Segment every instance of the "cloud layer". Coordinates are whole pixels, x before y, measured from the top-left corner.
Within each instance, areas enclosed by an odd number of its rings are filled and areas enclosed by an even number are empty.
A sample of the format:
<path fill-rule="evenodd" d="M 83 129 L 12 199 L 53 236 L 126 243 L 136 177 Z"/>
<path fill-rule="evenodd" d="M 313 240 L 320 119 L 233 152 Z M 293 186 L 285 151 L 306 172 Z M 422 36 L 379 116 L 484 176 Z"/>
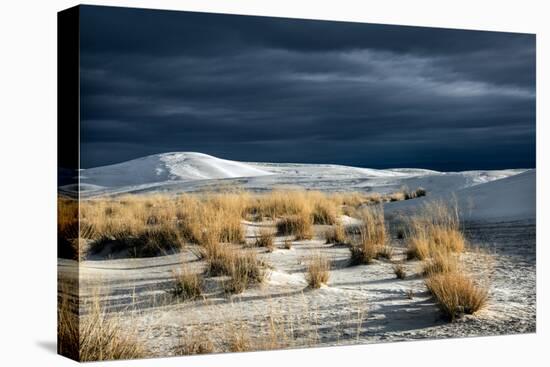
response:
<path fill-rule="evenodd" d="M 370 167 L 421 167 L 447 170 L 535 166 L 535 35 L 256 17 L 83 6 L 81 10 L 81 163 L 83 167 L 99 166 L 166 151 L 198 151 L 235 160 L 336 163 Z"/>

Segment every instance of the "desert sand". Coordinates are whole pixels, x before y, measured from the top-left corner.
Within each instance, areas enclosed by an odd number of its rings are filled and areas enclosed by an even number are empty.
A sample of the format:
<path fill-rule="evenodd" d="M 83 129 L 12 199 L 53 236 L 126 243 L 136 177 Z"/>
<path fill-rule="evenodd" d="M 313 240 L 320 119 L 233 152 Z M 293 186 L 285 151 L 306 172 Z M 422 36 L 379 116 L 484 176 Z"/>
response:
<path fill-rule="evenodd" d="M 81 312 L 86 313 L 87 300 L 98 296 L 107 313 L 117 315 L 125 326 L 138 332 L 139 338 L 152 356 L 177 355 L 183 339 L 206 337 L 214 341 L 217 351 L 229 351 L 228 336 L 245 334 L 259 340 L 269 340 L 278 335 L 277 347 L 323 346 L 394 341 L 534 332 L 536 323 L 535 170 L 512 169 L 496 171 L 440 172 L 418 169 L 397 169 L 379 170 L 332 165 L 256 163 L 229 161 L 198 153 L 166 153 L 110 166 L 82 170 L 80 183 L 84 200 L 128 194 L 199 192 L 235 185 L 252 193 L 284 188 L 303 188 L 331 192 L 350 191 L 390 193 L 404 186 L 411 188 L 422 187 L 427 191 L 427 196 L 410 200 L 384 203 L 384 211 L 394 253 L 392 260 L 379 259 L 368 265 L 350 266 L 350 253 L 348 247 L 326 242 L 323 235 L 327 225 L 314 225 L 314 239 L 297 241 L 290 236 L 275 235 L 275 251 L 269 252 L 262 248 L 250 248 L 270 265 L 265 283 L 232 296 L 223 291 L 224 276 L 207 278 L 204 293 L 201 299 L 182 302 L 171 295 L 174 272 L 183 267 L 199 273 L 206 264 L 195 256 L 197 245 L 188 245 L 180 252 L 145 258 L 130 258 L 121 253 L 102 253 L 83 259 L 77 269 L 76 260 L 58 259 L 59 276 L 62 282 L 78 277 Z M 429 200 L 456 201 L 463 219 L 463 230 L 469 245 L 461 260 L 471 271 L 490 281 L 488 306 L 474 315 L 467 315 L 453 322 L 443 319 L 433 298 L 426 288 L 419 260 L 405 261 L 406 244 L 398 233 L 399 221 Z M 309 288 L 305 279 L 306 259 L 318 251 L 326 256 L 331 264 L 330 280 L 318 290 Z M 251 222 L 243 220 L 247 243 L 253 243 L 261 228 L 275 230 L 274 221 Z M 402 260 L 407 274 L 406 279 L 397 279 L 393 270 L 394 263 Z M 349 227 L 357 224 L 357 218 L 342 216 L 340 221 Z M 61 190 L 70 194 L 76 187 L 67 185 Z M 292 248 L 285 249 L 285 240 L 292 241 Z M 490 267 L 484 257 L 490 257 Z"/>

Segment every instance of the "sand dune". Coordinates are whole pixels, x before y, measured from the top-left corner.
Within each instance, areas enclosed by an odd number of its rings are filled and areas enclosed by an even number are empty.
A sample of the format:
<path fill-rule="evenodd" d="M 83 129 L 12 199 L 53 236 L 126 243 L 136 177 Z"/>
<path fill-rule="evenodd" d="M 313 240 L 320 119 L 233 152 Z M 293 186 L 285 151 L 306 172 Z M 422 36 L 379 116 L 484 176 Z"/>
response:
<path fill-rule="evenodd" d="M 167 153 L 148 156 L 117 164 L 82 170 L 80 177 L 82 183 L 112 188 L 124 186 L 132 186 L 169 181 L 186 181 L 210 179 L 217 179 L 267 175 L 271 173 L 244 163 L 221 159 L 201 153 L 186 152 L 184 153 Z"/>
<path fill-rule="evenodd" d="M 205 190 L 219 184 L 234 185 L 252 191 L 263 191 L 283 187 L 312 189 L 324 191 L 373 191 L 383 193 L 393 192 L 404 186 L 411 188 L 425 187 L 432 195 L 452 192 L 508 177 L 523 172 L 524 170 L 491 170 L 456 172 L 440 172 L 431 170 L 410 168 L 386 169 L 375 169 L 326 164 L 268 163 L 231 161 L 200 153 L 184 152 L 175 152 L 148 156 L 118 164 L 81 170 L 80 175 L 80 185 L 69 185 L 61 187 L 61 191 L 74 192 L 79 188 L 83 197 L 100 195 L 132 192 L 136 193 L 162 191 L 167 192 L 184 192 Z"/>
<path fill-rule="evenodd" d="M 417 210 L 420 204 L 429 200 L 438 199 L 457 202 L 459 206 L 464 219 L 471 220 L 504 221 L 534 219 L 536 214 L 536 170 L 532 169 L 515 175 L 507 176 L 501 179 L 491 180 L 480 184 L 468 186 L 456 190 L 450 189 L 433 191 L 426 197 L 414 200 L 390 203 L 385 204 L 386 214 L 406 213 Z"/>

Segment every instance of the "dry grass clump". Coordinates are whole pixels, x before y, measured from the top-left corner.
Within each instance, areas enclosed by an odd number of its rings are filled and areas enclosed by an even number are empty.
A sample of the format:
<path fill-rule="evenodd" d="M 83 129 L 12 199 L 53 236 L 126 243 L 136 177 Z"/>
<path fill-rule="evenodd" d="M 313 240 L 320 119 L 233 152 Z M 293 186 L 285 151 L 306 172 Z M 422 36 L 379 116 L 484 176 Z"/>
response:
<path fill-rule="evenodd" d="M 80 328 L 80 361 L 92 361 L 113 360 L 142 358 L 147 355 L 144 348 L 141 343 L 137 341 L 137 333 L 121 328 L 120 322 L 116 316 L 109 316 L 99 307 L 99 302 L 95 302 L 89 314 L 81 317 Z"/>
<path fill-rule="evenodd" d="M 96 361 L 143 358 L 147 356 L 145 348 L 139 341 L 135 332 L 122 328 L 120 320 L 115 316 L 109 316 L 101 306 L 97 295 L 93 298 L 88 313 L 80 317 L 69 300 L 66 294 L 60 296 L 58 307 L 58 353 L 79 361 Z"/>
<path fill-rule="evenodd" d="M 81 201 L 81 228 L 83 223 L 94 229 L 86 238 L 95 241 L 100 240 L 96 247 L 107 244 L 102 240 L 116 237 L 122 246 L 132 244 L 134 239 L 144 235 L 154 233 L 160 230 L 165 233 L 172 232 L 180 238 L 180 242 L 189 242 L 203 244 L 210 242 L 244 243 L 244 230 L 241 225 L 241 221 L 245 213 L 249 196 L 245 193 L 224 193 L 220 194 L 190 195 L 186 194 L 177 196 L 161 195 L 128 195 L 123 197 Z M 122 241 L 121 237 L 127 237 L 129 241 Z"/>
<path fill-rule="evenodd" d="M 406 200 L 413 199 L 420 197 L 426 196 L 427 191 L 423 188 L 422 187 L 418 187 L 417 189 L 412 191 L 406 190 L 405 191 L 405 195 L 404 199 Z"/>
<path fill-rule="evenodd" d="M 425 276 L 428 276 L 441 273 L 446 273 L 457 272 L 459 269 L 458 264 L 458 260 L 452 252 L 443 250 L 431 254 L 430 258 L 425 260 L 423 265 L 423 269 L 422 271 Z"/>
<path fill-rule="evenodd" d="M 391 254 L 388 250 L 386 244 L 387 236 L 383 211 L 382 207 L 374 207 L 373 206 L 364 208 L 361 214 L 362 223 L 359 229 L 359 243 L 355 243 L 350 247 L 352 264 L 369 264 L 375 259 L 382 256 L 391 256 Z"/>
<path fill-rule="evenodd" d="M 442 247 L 452 252 L 459 253 L 464 251 L 465 245 L 465 239 L 462 233 L 458 229 L 435 226 L 431 231 L 433 242 L 437 247 Z"/>
<path fill-rule="evenodd" d="M 314 203 L 312 212 L 313 220 L 313 224 L 332 225 L 337 223 L 339 219 L 340 211 L 339 206 L 333 201 L 328 198 L 323 194 L 319 193 L 312 198 Z"/>
<path fill-rule="evenodd" d="M 207 354 L 214 353 L 215 349 L 214 343 L 204 332 L 199 334 L 195 334 L 187 335 L 181 339 L 180 344 L 176 348 L 176 354 L 181 355 L 190 355 Z"/>
<path fill-rule="evenodd" d="M 325 235 L 325 239 L 327 244 L 331 243 L 336 244 L 343 244 L 347 242 L 347 238 L 344 226 L 342 224 L 338 223 L 337 224 L 327 229 L 324 234 Z"/>
<path fill-rule="evenodd" d="M 244 218 L 249 200 L 249 195 L 246 193 L 225 193 L 207 196 L 204 202 L 204 216 L 212 221 L 212 217 L 220 227 L 218 240 L 221 242 L 232 243 L 244 243 L 244 230 L 240 222 Z"/>
<path fill-rule="evenodd" d="M 399 191 L 388 195 L 388 198 L 390 202 L 400 201 L 405 200 L 406 194 L 405 196 L 405 192 L 401 191 Z"/>
<path fill-rule="evenodd" d="M 234 331 L 231 335 L 229 343 L 229 351 L 234 352 L 244 352 L 252 350 L 252 345 L 251 338 L 248 331 L 241 327 L 237 330 Z"/>
<path fill-rule="evenodd" d="M 398 279 L 405 279 L 406 277 L 406 271 L 404 265 L 400 263 L 396 263 L 398 264 L 394 264 L 393 269 L 394 273 Z"/>
<path fill-rule="evenodd" d="M 427 232 L 423 230 L 417 229 L 413 235 L 407 238 L 407 249 L 406 251 L 407 259 L 412 260 L 414 259 L 423 260 L 427 259 L 430 255 L 431 251 L 431 243 Z"/>
<path fill-rule="evenodd" d="M 414 217 L 409 221 L 409 228 L 406 239 L 407 243 L 407 258 L 414 259 L 424 260 L 430 257 L 433 252 L 448 251 L 458 253 L 462 252 L 466 245 L 466 241 L 460 229 L 460 220 L 458 210 L 456 206 L 452 207 L 440 201 L 437 201 L 426 204 L 423 208 L 421 214 Z"/>
<path fill-rule="evenodd" d="M 294 235 L 296 240 L 302 240 L 311 239 L 313 236 L 313 224 L 310 216 L 305 213 L 301 213 L 303 214 L 291 215 L 282 217 L 276 224 L 278 234 L 283 235 Z"/>
<path fill-rule="evenodd" d="M 262 263 L 257 258 L 254 252 L 246 252 L 235 257 L 231 265 L 230 272 L 230 279 L 224 283 L 225 292 L 238 294 L 243 292 L 247 288 L 252 285 L 262 283 L 265 278 L 265 272 Z"/>
<path fill-rule="evenodd" d="M 331 225 L 336 223 L 340 214 L 340 206 L 338 198 L 330 196 L 318 191 L 290 190 L 275 190 L 267 194 L 258 195 L 251 200 L 247 211 L 254 219 L 259 220 L 266 218 L 275 219 L 287 216 L 311 216 L 310 220 L 315 224 L 327 224 Z"/>
<path fill-rule="evenodd" d="M 206 273 L 211 276 L 230 275 L 233 264 L 237 255 L 237 249 L 234 248 L 226 244 L 212 243 L 205 246 L 200 249 L 199 258 L 206 260 Z"/>
<path fill-rule="evenodd" d="M 473 314 L 481 309 L 486 305 L 488 297 L 488 292 L 487 288 L 477 286 L 467 275 L 453 272 L 434 274 L 428 277 L 425 282 L 428 289 L 436 299 L 439 306 L 443 312 L 451 321 L 464 314 Z"/>
<path fill-rule="evenodd" d="M 332 195 L 333 200 L 346 208 L 358 208 L 364 205 L 374 205 L 382 203 L 383 201 L 387 201 L 384 196 L 378 193 L 349 192 L 344 192 L 338 193 Z"/>
<path fill-rule="evenodd" d="M 312 209 L 312 203 L 308 196 L 308 192 L 301 190 L 274 190 L 267 194 L 259 195 L 251 199 L 248 209 L 246 210 L 258 220 L 265 218 L 275 219 L 288 215 L 311 215 Z"/>
<path fill-rule="evenodd" d="M 133 233 L 129 230 L 122 230 L 118 232 L 113 232 L 109 235 L 104 235 L 89 244 L 88 252 L 93 254 L 99 253 L 109 245 L 109 253 L 115 253 L 123 251 L 127 251 L 128 256 L 135 257 L 152 257 L 172 252 L 181 248 L 182 243 L 178 233 L 171 226 L 157 225 L 146 228 L 139 232 Z"/>
<path fill-rule="evenodd" d="M 258 247 L 262 247 L 266 248 L 268 252 L 272 252 L 275 248 L 274 241 L 274 236 L 271 230 L 263 228 L 259 231 L 259 233 L 255 240 L 255 246 Z"/>
<path fill-rule="evenodd" d="M 249 251 L 243 251 L 226 244 L 217 244 L 206 247 L 201 250 L 201 257 L 206 260 L 206 273 L 212 276 L 219 276 L 223 275 L 231 277 L 224 284 L 225 291 L 229 293 L 240 293 L 245 290 L 248 286 L 261 283 L 265 280 L 265 264 L 261 261 L 257 259 L 255 252 Z"/>
<path fill-rule="evenodd" d="M 318 253 L 309 258 L 308 261 L 306 271 L 306 280 L 308 284 L 311 288 L 320 288 L 324 284 L 328 282 L 330 275 L 330 263 L 326 257 L 319 253 Z"/>
<path fill-rule="evenodd" d="M 387 196 L 390 202 L 413 199 L 424 196 L 428 193 L 427 192 L 424 188 L 420 187 L 419 187 L 415 190 L 409 190 L 408 187 L 404 186 L 398 191 Z"/>
<path fill-rule="evenodd" d="M 57 320 L 57 351 L 58 353 L 74 360 L 79 360 L 79 318 L 77 309 L 78 305 L 76 301 L 72 302 L 68 293 L 67 294 L 65 289 L 62 294 L 58 297 Z M 76 288 L 74 291 L 78 291 Z"/>
<path fill-rule="evenodd" d="M 391 260 L 393 256 L 394 252 L 392 247 L 388 245 L 383 245 L 385 246 L 381 246 L 377 254 L 378 258 L 383 258 L 387 260 Z"/>
<path fill-rule="evenodd" d="M 91 238 L 95 233 L 94 227 L 86 223 L 79 223 L 79 205 L 77 200 L 60 196 L 58 198 L 58 226 L 57 239 L 58 257 L 76 260 L 83 260 L 86 254 L 87 248 L 85 238 Z"/>
<path fill-rule="evenodd" d="M 201 297 L 203 292 L 203 280 L 200 274 L 194 273 L 185 270 L 180 273 L 174 273 L 174 277 L 175 283 L 172 292 L 174 296 L 183 300 L 191 300 L 196 299 Z"/>
<path fill-rule="evenodd" d="M 361 245 L 353 245 L 350 247 L 351 257 L 351 262 L 353 265 L 370 264 L 377 258 L 378 254 L 378 248 L 379 247 L 367 242 L 361 242 Z"/>
<path fill-rule="evenodd" d="M 460 253 L 464 251 L 466 245 L 464 237 L 460 229 L 460 219 L 456 205 L 451 206 L 439 201 L 435 201 L 425 205 L 421 214 L 412 218 L 409 224 L 406 241 L 408 246 L 407 255 L 409 259 L 416 258 L 424 261 L 422 273 L 427 277 L 425 281 L 427 287 L 436 300 L 440 308 L 449 319 L 453 320 L 463 314 L 473 314 L 486 304 L 488 296 L 488 289 L 476 285 L 460 265 Z"/>

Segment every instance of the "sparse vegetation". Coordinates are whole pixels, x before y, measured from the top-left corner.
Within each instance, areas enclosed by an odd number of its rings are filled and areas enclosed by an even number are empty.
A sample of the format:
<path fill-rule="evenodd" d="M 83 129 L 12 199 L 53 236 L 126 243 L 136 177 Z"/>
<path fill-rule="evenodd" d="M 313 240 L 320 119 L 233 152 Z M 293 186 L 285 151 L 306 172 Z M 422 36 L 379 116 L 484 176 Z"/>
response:
<path fill-rule="evenodd" d="M 187 335 L 181 339 L 180 344 L 176 348 L 176 354 L 181 355 L 188 355 L 207 354 L 214 353 L 215 349 L 214 343 L 204 332 L 199 334 L 195 334 Z"/>
<path fill-rule="evenodd" d="M 442 250 L 432 253 L 430 258 L 424 261 L 423 270 L 424 275 L 428 276 L 440 273 L 449 273 L 458 271 L 458 263 L 457 259 L 452 252 L 445 250 Z"/>
<path fill-rule="evenodd" d="M 377 258 L 382 258 L 387 260 L 391 260 L 393 256 L 394 252 L 392 247 L 388 245 L 383 245 L 385 246 L 381 246 L 377 256 L 379 257 Z"/>
<path fill-rule="evenodd" d="M 339 207 L 335 202 L 329 199 L 323 194 L 319 193 L 314 201 L 312 216 L 313 216 L 313 224 L 319 224 L 332 225 L 337 223 L 339 219 L 340 212 Z"/>
<path fill-rule="evenodd" d="M 305 214 L 299 215 L 293 215 L 285 216 L 277 222 L 277 230 L 278 234 L 283 235 L 293 235 L 296 240 L 302 240 L 311 239 L 313 236 L 313 231 L 311 218 Z"/>
<path fill-rule="evenodd" d="M 473 282 L 471 278 L 464 274 L 453 272 L 442 273 L 430 275 L 426 280 L 426 286 L 435 298 L 444 315 L 453 320 L 463 314 L 472 314 L 478 311 L 484 307 L 488 298 L 488 289 L 478 286 Z"/>
<path fill-rule="evenodd" d="M 427 287 L 434 297 L 442 311 L 449 319 L 453 320 L 463 314 L 473 314 L 486 304 L 488 296 L 487 288 L 476 285 L 460 264 L 460 255 L 466 247 L 466 241 L 460 229 L 460 220 L 457 206 L 451 206 L 439 201 L 434 201 L 424 205 L 421 213 L 410 220 L 407 235 L 407 258 L 423 260 L 422 274 L 427 277 L 425 281 Z"/>
<path fill-rule="evenodd" d="M 58 353 L 79 361 L 101 361 L 119 359 L 132 359 L 145 357 L 147 353 L 143 345 L 138 339 L 137 334 L 127 328 L 123 328 L 117 316 L 109 316 L 102 307 L 97 296 L 94 296 L 85 315 L 78 315 L 72 305 L 66 293 L 60 296 L 58 307 Z"/>
<path fill-rule="evenodd" d="M 61 289 L 58 297 L 57 320 L 57 349 L 58 353 L 74 360 L 79 360 L 79 350 L 80 346 L 79 335 L 79 317 L 77 307 L 77 302 L 72 299 L 71 293 L 79 292 L 75 286 L 70 293 L 68 289 Z"/>
<path fill-rule="evenodd" d="M 211 276 L 229 275 L 231 272 L 231 267 L 235 257 L 236 250 L 226 244 L 212 243 L 201 248 L 200 253 L 200 258 L 206 260 L 206 266 L 205 273 Z"/>
<path fill-rule="evenodd" d="M 339 223 L 335 224 L 337 225 L 332 226 L 325 231 L 325 239 L 327 244 L 343 244 L 347 242 L 346 233 L 343 225 Z"/>
<path fill-rule="evenodd" d="M 409 221 L 409 228 L 406 239 L 407 243 L 407 258 L 414 259 L 424 260 L 430 257 L 432 253 L 436 253 L 442 251 L 448 251 L 458 253 L 462 252 L 466 246 L 466 242 L 460 228 L 460 221 L 458 211 L 456 207 L 452 207 L 440 201 L 436 201 L 424 205 L 421 214 L 414 217 Z"/>
<path fill-rule="evenodd" d="M 244 352 L 248 351 L 252 349 L 252 344 L 250 335 L 248 330 L 242 327 L 233 332 L 230 339 L 229 344 L 229 350 L 232 352 Z"/>
<path fill-rule="evenodd" d="M 224 283 L 224 288 L 227 293 L 242 293 L 245 289 L 251 285 L 262 283 L 265 278 L 265 273 L 263 264 L 257 259 L 254 252 L 246 252 L 233 257 L 229 272 L 230 279 Z"/>
<path fill-rule="evenodd" d="M 191 300 L 199 298 L 202 294 L 203 284 L 203 280 L 200 274 L 194 273 L 185 270 L 180 273 L 174 273 L 174 280 L 175 282 L 173 290 L 173 295 L 183 300 Z"/>
<path fill-rule="evenodd" d="M 386 229 L 382 207 L 374 207 L 373 206 L 364 208 L 361 214 L 362 223 L 359 229 L 359 243 L 355 243 L 350 246 L 352 264 L 370 264 L 373 260 L 382 256 L 391 256 L 386 246 Z"/>
<path fill-rule="evenodd" d="M 110 251 L 126 251 L 126 256 L 156 256 L 167 252 L 178 251 L 185 242 L 207 246 L 215 242 L 241 244 L 245 242 L 244 230 L 241 221 L 246 218 L 257 220 L 268 218 L 276 221 L 278 234 L 295 236 L 297 240 L 312 239 L 314 224 L 335 225 L 334 234 L 336 239 L 342 239 L 339 218 L 342 211 L 357 217 L 362 215 L 362 205 L 370 205 L 391 200 L 392 194 L 383 196 L 376 193 L 341 193 L 328 195 L 317 191 L 293 190 L 276 190 L 266 194 L 250 194 L 243 191 L 235 190 L 218 193 L 167 195 L 127 195 L 118 197 L 84 200 L 80 202 L 80 218 L 78 218 L 78 203 L 60 197 L 59 214 L 59 252 L 61 257 L 82 259 L 89 253 L 100 253 L 108 246 Z M 399 191 L 399 201 L 406 196 Z"/>
<path fill-rule="evenodd" d="M 168 226 L 161 225 L 150 228 L 146 228 L 141 232 L 133 234 L 128 231 L 114 232 L 110 236 L 105 235 L 90 243 L 88 249 L 88 253 L 99 253 L 108 246 L 110 254 L 126 251 L 128 256 L 135 257 L 151 257 L 173 252 L 180 249 L 181 245 L 180 237 L 176 231 Z"/>
<path fill-rule="evenodd" d="M 398 264 L 394 264 L 393 269 L 394 273 L 398 279 L 405 279 L 406 277 L 406 271 L 404 265 L 401 263 L 396 263 Z"/>
<path fill-rule="evenodd" d="M 404 200 L 408 200 L 417 198 L 421 197 L 426 196 L 427 191 L 424 188 L 420 187 L 415 190 L 411 191 L 410 191 L 406 188 L 403 190 L 404 194 Z"/>
<path fill-rule="evenodd" d="M 267 229 L 261 229 L 255 240 L 255 246 L 257 247 L 261 247 L 266 248 L 267 252 L 271 252 L 275 249 L 274 240 L 274 236 L 271 230 Z"/>
<path fill-rule="evenodd" d="M 320 288 L 324 284 L 328 282 L 330 275 L 330 263 L 326 257 L 320 253 L 317 253 L 307 260 L 306 276 L 306 280 L 308 284 L 311 288 Z"/>

